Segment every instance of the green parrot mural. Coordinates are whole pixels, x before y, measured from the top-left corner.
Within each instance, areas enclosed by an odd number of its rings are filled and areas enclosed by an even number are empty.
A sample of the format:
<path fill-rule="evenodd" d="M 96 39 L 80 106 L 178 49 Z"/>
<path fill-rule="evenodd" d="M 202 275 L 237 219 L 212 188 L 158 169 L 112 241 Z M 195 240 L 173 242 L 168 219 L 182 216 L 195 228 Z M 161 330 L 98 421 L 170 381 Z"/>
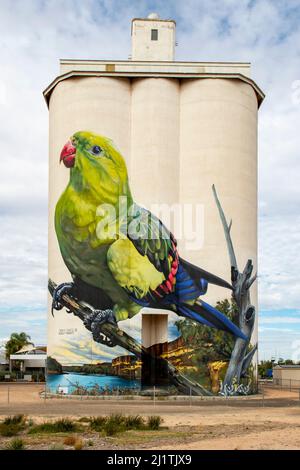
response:
<path fill-rule="evenodd" d="M 229 289 L 233 288 L 228 282 L 181 258 L 177 248 L 176 239 L 159 218 L 135 202 L 131 193 L 125 160 L 109 138 L 86 131 L 79 131 L 74 134 L 64 146 L 60 155 L 60 160 L 70 171 L 69 181 L 57 203 L 55 213 L 55 228 L 61 254 L 65 264 L 72 275 L 72 282 L 66 282 L 57 286 L 53 294 L 52 311 L 62 309 L 62 296 L 67 293 L 93 306 L 96 310 L 98 325 L 107 322 L 115 325 L 136 315 L 145 307 L 174 311 L 179 316 L 228 333 L 243 340 L 247 339 L 241 329 L 219 310 L 205 302 L 202 298 L 210 283 Z"/>
<path fill-rule="evenodd" d="M 108 307 L 99 310 L 99 320 L 103 322 L 109 321 L 115 323 L 133 317 L 144 307 L 169 309 L 178 315 L 190 318 L 211 327 L 226 331 L 238 337 L 245 337 L 240 329 L 219 311 L 202 300 L 200 296 L 206 293 L 208 282 L 231 289 L 230 284 L 214 275 L 189 263 L 180 257 L 175 238 L 158 218 L 134 202 L 130 189 L 125 161 L 109 139 L 86 131 L 82 131 L 74 134 L 61 151 L 60 159 L 70 171 L 70 180 L 56 206 L 55 217 L 55 228 L 62 256 L 73 278 L 74 283 L 64 283 L 58 286 L 53 297 L 53 309 L 60 309 L 60 297 L 82 283 L 98 290 L 99 297 L 104 303 L 109 297 Z M 105 210 L 109 206 L 113 206 L 116 219 L 110 220 Z M 126 198 L 126 210 L 122 213 L 119 202 L 121 197 Z M 106 223 L 101 225 L 104 218 Z"/>

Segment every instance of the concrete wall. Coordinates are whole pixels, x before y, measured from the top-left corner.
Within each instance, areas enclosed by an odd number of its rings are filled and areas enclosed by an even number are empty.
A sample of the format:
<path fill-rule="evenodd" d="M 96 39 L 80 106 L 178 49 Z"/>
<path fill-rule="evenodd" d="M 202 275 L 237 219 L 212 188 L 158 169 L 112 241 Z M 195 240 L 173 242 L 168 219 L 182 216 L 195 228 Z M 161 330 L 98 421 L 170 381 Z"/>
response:
<path fill-rule="evenodd" d="M 168 314 L 161 315 L 151 314 L 142 314 L 142 345 L 147 348 L 153 345 L 168 342 Z"/>
<path fill-rule="evenodd" d="M 10 360 L 12 361 L 13 360 L 22 361 L 24 365 L 24 369 L 25 371 L 27 367 L 35 368 L 33 367 L 39 368 L 43 368 L 45 367 L 46 355 L 35 355 L 21 355 L 15 354 L 10 356 Z"/>
<path fill-rule="evenodd" d="M 70 276 L 61 258 L 54 229 L 54 211 L 56 203 L 69 178 L 69 171 L 58 163 L 61 149 L 70 136 L 77 130 L 90 130 L 111 138 L 124 156 L 128 164 L 130 183 L 135 200 L 149 208 L 154 203 L 190 203 L 193 207 L 199 203 L 204 208 L 203 246 L 193 250 L 188 248 L 184 238 L 179 241 L 181 255 L 196 264 L 226 279 L 230 280 L 230 265 L 224 236 L 211 189 L 211 184 L 215 184 L 227 217 L 233 219 L 232 236 L 239 264 L 242 268 L 249 257 L 253 260 L 255 270 L 257 265 L 257 97 L 251 85 L 236 79 L 188 79 L 144 78 L 76 77 L 60 82 L 52 92 L 49 105 L 50 126 L 49 169 L 49 276 L 58 283 L 69 280 Z M 73 328 L 84 334 L 88 334 L 80 321 L 61 310 L 55 313 L 55 319 L 49 314 L 49 355 L 53 344 L 59 343 L 63 333 Z M 230 296 L 230 292 L 220 288 L 210 286 L 205 300 L 212 303 Z M 256 286 L 251 289 L 252 302 L 257 305 Z M 256 329 L 251 342 L 256 342 Z"/>
<path fill-rule="evenodd" d="M 135 199 L 148 207 L 152 204 L 171 204 L 179 202 L 180 161 L 179 150 L 179 104 L 180 94 L 179 81 L 162 78 L 133 79 L 132 85 L 131 108 L 131 144 L 129 178 Z"/>
<path fill-rule="evenodd" d="M 212 184 L 215 184 L 219 197 L 228 220 L 233 219 L 233 224 L 231 232 L 239 266 L 243 268 L 248 258 L 253 260 L 255 269 L 257 269 L 257 99 L 251 86 L 239 81 L 222 79 L 183 80 L 181 85 L 180 104 L 180 203 L 202 204 L 204 212 L 204 243 L 202 248 L 197 251 L 185 249 L 187 243 L 181 243 L 183 257 L 230 281 L 230 265 L 223 230 L 212 192 Z M 212 302 L 230 295 L 221 287 L 209 286 L 207 297 L 208 301 Z M 251 294 L 252 301 L 257 307 L 257 295 L 256 286 L 252 287 Z"/>
<path fill-rule="evenodd" d="M 144 19 L 134 19 L 132 22 L 132 60 L 155 61 L 173 61 L 175 54 L 175 22 L 173 21 L 154 20 Z M 151 40 L 151 30 L 157 30 L 158 36 L 157 40 Z"/>
<path fill-rule="evenodd" d="M 276 366 L 273 370 L 273 379 L 274 381 L 278 380 L 282 380 L 284 385 L 286 384 L 283 382 L 290 380 L 295 381 L 299 381 L 300 384 L 300 368 L 295 369 L 293 368 L 276 368 Z"/>
<path fill-rule="evenodd" d="M 129 60 L 125 61 L 119 60 L 91 60 L 69 59 L 60 59 L 60 75 L 75 73 L 101 73 L 110 72 L 112 68 L 114 74 L 140 75 L 141 76 L 146 74 L 167 75 L 181 74 L 186 76 L 198 74 L 230 74 L 235 75 L 239 74 L 240 78 L 249 82 L 251 74 L 249 63 L 241 62 L 187 62 L 181 61 L 179 62 L 161 61 Z M 48 94 L 53 85 L 53 81 L 46 90 L 44 94 Z M 252 85 L 259 90 L 256 84 L 252 81 Z M 57 81 L 61 78 L 57 76 Z"/>
<path fill-rule="evenodd" d="M 63 82 L 53 90 L 49 106 L 49 227 L 48 268 L 49 276 L 58 283 L 71 279 L 70 274 L 64 264 L 61 257 L 54 227 L 54 220 L 55 206 L 69 179 L 69 171 L 59 164 L 59 156 L 62 148 L 71 135 L 78 130 L 88 130 L 108 136 L 112 139 L 125 157 L 129 160 L 130 152 L 131 122 L 131 88 L 129 79 L 118 79 L 102 77 L 88 77 L 90 78 L 71 79 Z M 87 331 L 80 320 L 67 314 L 65 310 L 55 313 L 55 318 L 50 313 L 48 323 L 48 354 L 51 355 L 55 345 L 59 344 L 61 339 L 73 334 L 76 329 L 78 334 L 87 335 Z"/>

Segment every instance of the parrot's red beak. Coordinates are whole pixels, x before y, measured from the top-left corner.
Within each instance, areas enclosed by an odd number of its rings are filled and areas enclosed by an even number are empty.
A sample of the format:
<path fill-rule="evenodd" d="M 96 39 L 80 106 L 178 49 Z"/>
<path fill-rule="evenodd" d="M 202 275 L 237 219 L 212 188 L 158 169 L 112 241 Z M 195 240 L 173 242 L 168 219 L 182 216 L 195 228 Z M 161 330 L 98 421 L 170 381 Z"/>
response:
<path fill-rule="evenodd" d="M 68 141 L 64 146 L 61 152 L 60 157 L 60 162 L 63 161 L 64 165 L 68 168 L 70 168 L 74 166 L 75 162 L 76 148 L 72 143 L 71 141 Z"/>

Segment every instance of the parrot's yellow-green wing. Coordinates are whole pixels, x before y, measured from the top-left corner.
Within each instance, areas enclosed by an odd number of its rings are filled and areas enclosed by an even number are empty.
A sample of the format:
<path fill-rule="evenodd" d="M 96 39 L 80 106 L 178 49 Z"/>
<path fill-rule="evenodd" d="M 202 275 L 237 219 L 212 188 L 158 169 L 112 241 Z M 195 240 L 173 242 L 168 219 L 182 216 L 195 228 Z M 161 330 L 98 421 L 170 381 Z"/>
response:
<path fill-rule="evenodd" d="M 165 226 L 158 217 L 149 211 L 135 204 L 130 209 L 130 216 L 128 226 L 128 231 L 127 235 L 137 250 L 142 256 L 146 256 L 156 269 L 164 274 L 165 278 L 167 279 L 171 271 L 172 263 L 178 256 L 176 247 L 177 243 L 173 235 Z"/>
<path fill-rule="evenodd" d="M 117 282 L 130 294 L 131 298 L 138 300 L 144 299 L 145 301 L 155 295 L 159 298 L 163 298 L 166 294 L 174 291 L 175 281 L 175 277 L 178 267 L 178 257 L 175 239 L 158 218 L 145 209 L 135 205 L 130 208 L 127 229 L 127 237 L 121 238 L 112 244 L 107 253 L 107 260 L 109 268 Z"/>
<path fill-rule="evenodd" d="M 119 239 L 111 245 L 107 253 L 107 262 L 110 270 L 118 284 L 125 289 L 128 293 L 133 295 L 136 299 L 141 299 L 147 295 L 150 290 L 155 290 L 157 286 L 161 284 L 165 278 L 163 273 L 157 270 L 155 266 L 150 262 L 147 256 L 144 256 L 139 253 L 131 241 L 127 238 L 123 239 Z"/>

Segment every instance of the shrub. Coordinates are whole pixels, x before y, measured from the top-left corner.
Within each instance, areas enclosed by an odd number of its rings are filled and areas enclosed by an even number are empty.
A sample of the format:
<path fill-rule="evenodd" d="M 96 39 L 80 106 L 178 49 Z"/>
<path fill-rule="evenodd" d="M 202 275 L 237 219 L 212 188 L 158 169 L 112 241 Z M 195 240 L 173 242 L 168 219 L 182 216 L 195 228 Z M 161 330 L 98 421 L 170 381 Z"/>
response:
<path fill-rule="evenodd" d="M 125 419 L 123 415 L 119 413 L 114 413 L 116 414 L 112 414 L 108 417 L 107 418 L 107 422 L 110 422 L 118 426 L 120 426 L 124 424 L 124 421 Z"/>
<path fill-rule="evenodd" d="M 7 425 L 24 424 L 25 424 L 26 418 L 24 414 L 17 414 L 19 415 L 10 416 L 6 417 L 3 421 L 3 424 Z"/>
<path fill-rule="evenodd" d="M 163 420 L 160 416 L 149 416 L 146 423 L 145 420 L 142 416 L 138 415 L 131 415 L 125 416 L 121 414 L 113 414 L 107 417 L 103 416 L 95 417 L 90 418 L 90 428 L 95 431 L 99 432 L 103 431 L 105 435 L 110 436 L 114 435 L 119 432 L 123 432 L 127 430 L 138 430 L 145 429 L 154 430 L 158 430 Z"/>
<path fill-rule="evenodd" d="M 94 444 L 92 440 L 90 438 L 87 442 L 87 445 L 90 447 L 92 447 Z"/>
<path fill-rule="evenodd" d="M 76 422 L 75 424 L 72 420 L 65 418 L 58 420 L 53 423 L 55 426 L 57 430 L 57 432 L 72 432 L 76 431 Z"/>
<path fill-rule="evenodd" d="M 146 425 L 148 429 L 153 430 L 158 430 L 160 426 L 163 421 L 163 419 L 159 416 L 152 415 L 154 416 L 149 416 L 147 419 L 147 423 Z"/>
<path fill-rule="evenodd" d="M 21 414 L 17 414 L 19 415 L 10 416 L 6 417 L 0 425 L 0 435 L 8 437 L 17 435 L 20 431 L 24 429 L 26 423 L 26 419 L 25 415 Z"/>
<path fill-rule="evenodd" d="M 103 416 L 98 416 L 100 417 L 94 417 L 90 419 L 90 428 L 95 431 L 100 432 L 102 431 L 104 426 L 106 423 L 108 418 Z"/>
<path fill-rule="evenodd" d="M 76 441 L 76 437 L 72 436 L 69 436 L 65 438 L 63 442 L 64 444 L 65 445 L 70 446 L 74 446 L 74 445 Z"/>
<path fill-rule="evenodd" d="M 118 432 L 122 432 L 126 431 L 130 429 L 140 429 L 144 428 L 145 424 L 143 416 L 137 415 L 133 416 L 129 415 L 130 416 L 124 416 L 120 414 L 114 414 L 109 416 L 103 426 L 104 433 L 108 436 L 112 436 L 118 433 Z"/>
<path fill-rule="evenodd" d="M 76 439 L 74 446 L 74 450 L 82 450 L 83 446 L 83 442 L 82 439 L 78 438 L 79 439 Z"/>
<path fill-rule="evenodd" d="M 120 425 L 117 424 L 113 421 L 110 420 L 106 422 L 103 429 L 106 436 L 112 436 L 118 433 L 119 432 L 124 430 L 124 428 L 120 428 Z"/>
<path fill-rule="evenodd" d="M 35 425 L 29 430 L 29 434 L 42 433 L 50 433 L 71 432 L 75 432 L 77 429 L 76 423 L 67 418 L 63 418 L 52 422 L 45 422 L 39 425 Z"/>
<path fill-rule="evenodd" d="M 0 435 L 3 436 L 8 437 L 15 436 L 22 430 L 22 426 L 21 426 L 18 424 L 7 424 L 1 423 L 0 426 Z"/>
<path fill-rule="evenodd" d="M 24 442 L 23 440 L 19 438 L 14 438 L 16 439 L 13 439 L 7 444 L 6 449 L 9 450 L 24 450 L 25 448 Z"/>
<path fill-rule="evenodd" d="M 15 436 L 21 431 L 24 429 L 26 422 L 26 416 L 22 414 L 21 414 L 13 416 L 9 416 L 3 420 L 0 424 L 0 435 L 8 437 Z"/>
<path fill-rule="evenodd" d="M 125 421 L 126 418 L 121 414 L 113 414 L 106 418 L 106 422 L 104 423 L 103 428 L 105 435 L 109 436 L 113 436 L 119 432 L 123 432 L 126 430 Z"/>
<path fill-rule="evenodd" d="M 124 417 L 124 422 L 125 428 L 129 430 L 132 429 L 140 429 L 144 427 L 144 419 L 142 416 L 138 415 L 133 416 L 129 415 L 129 416 Z"/>

